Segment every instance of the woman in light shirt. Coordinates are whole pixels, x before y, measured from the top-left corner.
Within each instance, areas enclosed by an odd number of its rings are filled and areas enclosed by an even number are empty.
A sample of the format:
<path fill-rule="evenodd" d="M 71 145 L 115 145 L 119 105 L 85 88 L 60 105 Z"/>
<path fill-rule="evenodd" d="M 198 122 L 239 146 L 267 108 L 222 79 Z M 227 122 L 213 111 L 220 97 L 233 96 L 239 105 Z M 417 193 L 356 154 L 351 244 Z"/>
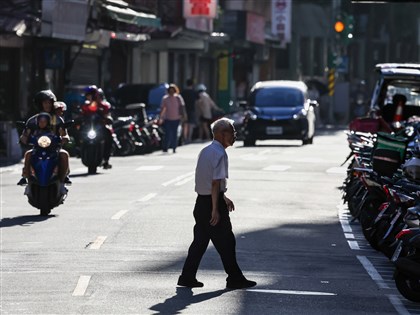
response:
<path fill-rule="evenodd" d="M 176 152 L 177 142 L 177 133 L 178 127 L 181 121 L 186 119 L 185 103 L 182 97 L 179 93 L 178 87 L 174 84 L 170 84 L 167 90 L 168 94 L 163 97 L 161 104 L 160 121 L 163 122 L 163 125 L 165 133 L 163 144 L 163 152 L 167 152 L 168 148 L 172 148 L 174 153 Z"/>

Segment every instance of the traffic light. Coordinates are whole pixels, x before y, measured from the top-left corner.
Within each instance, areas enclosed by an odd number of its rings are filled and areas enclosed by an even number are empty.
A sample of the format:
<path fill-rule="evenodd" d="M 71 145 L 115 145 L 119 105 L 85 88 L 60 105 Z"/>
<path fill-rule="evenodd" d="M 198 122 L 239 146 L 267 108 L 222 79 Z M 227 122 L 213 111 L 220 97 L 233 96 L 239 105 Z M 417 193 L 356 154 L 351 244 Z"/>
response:
<path fill-rule="evenodd" d="M 345 25 L 341 20 L 337 20 L 335 23 L 334 28 L 336 32 L 340 34 L 344 31 L 345 27 Z"/>
<path fill-rule="evenodd" d="M 338 16 L 334 24 L 334 29 L 336 36 L 336 37 L 341 43 L 345 45 L 349 44 L 353 37 L 354 19 L 353 15 L 348 15 L 350 14 L 343 13 L 342 15 Z"/>

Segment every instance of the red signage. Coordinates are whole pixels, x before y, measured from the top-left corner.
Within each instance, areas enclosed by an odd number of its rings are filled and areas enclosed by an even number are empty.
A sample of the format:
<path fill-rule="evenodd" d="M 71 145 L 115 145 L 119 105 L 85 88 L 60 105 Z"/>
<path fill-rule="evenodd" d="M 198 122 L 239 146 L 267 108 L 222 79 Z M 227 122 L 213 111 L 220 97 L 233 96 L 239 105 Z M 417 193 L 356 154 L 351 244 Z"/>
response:
<path fill-rule="evenodd" d="M 184 18 L 188 18 L 201 17 L 212 19 L 216 18 L 217 12 L 217 0 L 185 0 L 183 1 L 184 7 Z"/>

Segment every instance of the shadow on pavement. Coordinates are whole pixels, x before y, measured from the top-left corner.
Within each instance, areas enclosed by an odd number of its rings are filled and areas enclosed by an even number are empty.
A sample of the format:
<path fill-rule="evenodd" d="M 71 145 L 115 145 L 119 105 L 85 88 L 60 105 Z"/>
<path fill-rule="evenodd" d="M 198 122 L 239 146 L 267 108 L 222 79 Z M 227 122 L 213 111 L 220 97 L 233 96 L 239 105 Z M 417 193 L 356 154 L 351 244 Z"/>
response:
<path fill-rule="evenodd" d="M 156 304 L 149 309 L 158 312 L 153 314 L 181 314 L 181 311 L 185 309 L 190 305 L 202 302 L 219 296 L 228 291 L 225 290 L 217 290 L 212 292 L 208 292 L 195 295 L 194 296 L 191 288 L 177 287 L 175 295 L 167 299 L 162 303 Z"/>
<path fill-rule="evenodd" d="M 55 215 L 42 216 L 38 215 L 28 215 L 24 216 L 21 216 L 9 218 L 3 218 L 0 222 L 0 228 L 10 227 L 15 226 L 29 226 L 35 223 L 45 221 L 51 218 L 55 217 Z"/>

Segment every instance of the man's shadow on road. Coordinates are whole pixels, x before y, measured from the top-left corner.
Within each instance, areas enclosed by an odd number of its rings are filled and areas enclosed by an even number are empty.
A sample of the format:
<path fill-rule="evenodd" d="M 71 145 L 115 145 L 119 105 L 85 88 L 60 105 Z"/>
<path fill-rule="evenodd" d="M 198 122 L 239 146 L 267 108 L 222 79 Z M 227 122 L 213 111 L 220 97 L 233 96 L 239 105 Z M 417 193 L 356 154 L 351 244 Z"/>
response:
<path fill-rule="evenodd" d="M 154 313 L 155 315 L 160 314 L 180 314 L 180 311 L 184 310 L 190 305 L 202 302 L 219 296 L 229 291 L 227 290 L 220 290 L 193 295 L 193 292 L 191 288 L 181 287 L 177 287 L 175 295 L 167 299 L 162 303 L 157 304 L 149 308 L 150 310 L 157 311 L 157 313 Z"/>

